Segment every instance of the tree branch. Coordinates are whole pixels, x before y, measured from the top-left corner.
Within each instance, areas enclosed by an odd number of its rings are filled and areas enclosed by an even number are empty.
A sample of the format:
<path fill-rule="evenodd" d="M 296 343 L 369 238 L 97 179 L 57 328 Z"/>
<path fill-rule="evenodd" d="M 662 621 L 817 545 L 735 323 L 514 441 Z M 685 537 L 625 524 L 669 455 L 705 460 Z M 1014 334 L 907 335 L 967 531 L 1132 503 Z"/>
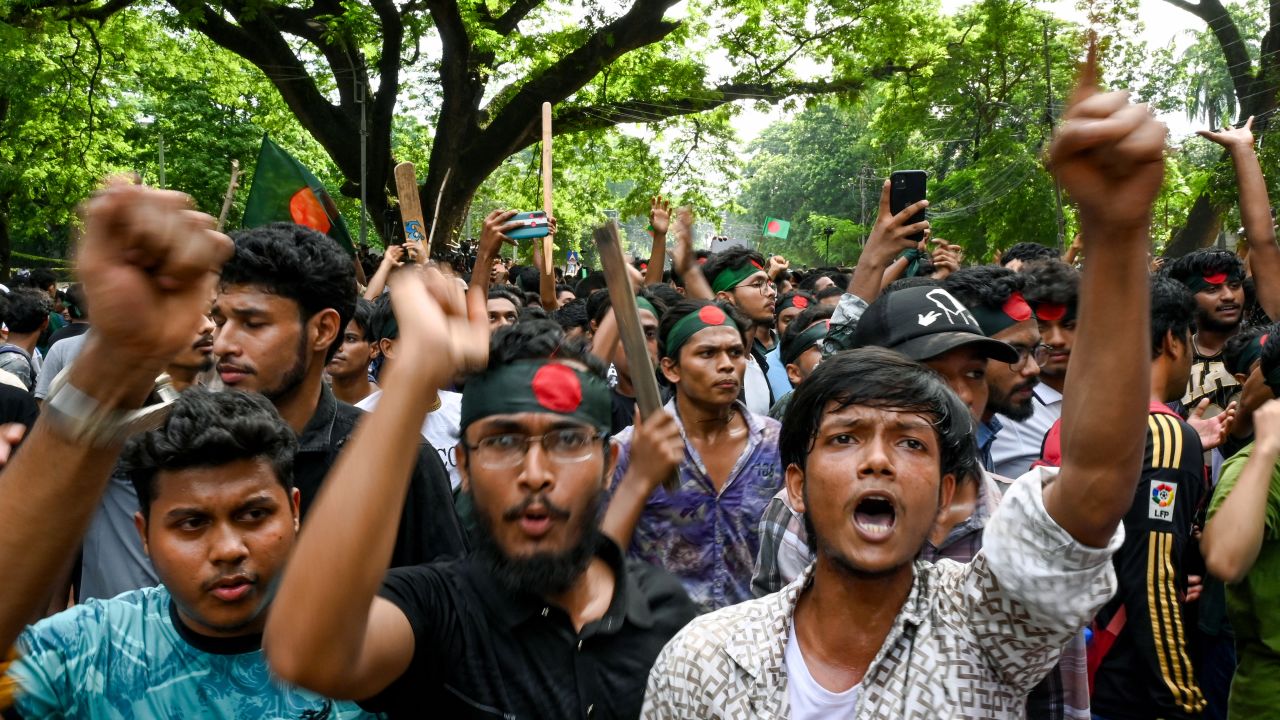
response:
<path fill-rule="evenodd" d="M 542 0 L 515 0 L 511 6 L 500 16 L 492 21 L 493 28 L 499 33 L 504 36 L 510 35 L 524 18 L 537 7 L 542 4 Z"/>
<path fill-rule="evenodd" d="M 1252 83 L 1252 63 L 1239 28 L 1219 0 L 1201 0 L 1196 5 L 1185 0 L 1164 0 L 1170 4 L 1189 12 L 1203 20 L 1214 35 L 1223 53 L 1238 102 L 1243 108 Z"/>

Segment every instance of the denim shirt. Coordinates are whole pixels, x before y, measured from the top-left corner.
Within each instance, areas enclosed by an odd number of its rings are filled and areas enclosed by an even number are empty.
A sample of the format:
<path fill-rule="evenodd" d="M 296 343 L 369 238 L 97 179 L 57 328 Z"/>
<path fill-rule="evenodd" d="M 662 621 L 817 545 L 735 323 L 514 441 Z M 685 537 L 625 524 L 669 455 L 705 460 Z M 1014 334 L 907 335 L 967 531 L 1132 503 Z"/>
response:
<path fill-rule="evenodd" d="M 759 522 L 770 501 L 784 483 L 777 440 L 781 424 L 770 418 L 750 413 L 740 402 L 737 407 L 748 427 L 748 442 L 718 494 L 700 456 L 689 442 L 674 399 L 664 407 L 675 418 L 685 442 L 685 456 L 679 468 L 679 486 L 673 494 L 659 486 L 650 497 L 636 526 L 629 553 L 632 557 L 657 565 L 679 578 L 700 612 L 706 612 L 751 599 L 751 577 L 759 545 Z M 615 437 L 621 448 L 611 486 L 615 489 L 629 467 L 633 428 L 628 428 Z"/>
<path fill-rule="evenodd" d="M 979 422 L 976 439 L 978 444 L 980 460 L 983 468 L 989 472 L 994 472 L 994 462 L 992 456 L 992 446 L 998 433 L 1003 429 L 1003 424 L 994 415 L 990 420 Z"/>

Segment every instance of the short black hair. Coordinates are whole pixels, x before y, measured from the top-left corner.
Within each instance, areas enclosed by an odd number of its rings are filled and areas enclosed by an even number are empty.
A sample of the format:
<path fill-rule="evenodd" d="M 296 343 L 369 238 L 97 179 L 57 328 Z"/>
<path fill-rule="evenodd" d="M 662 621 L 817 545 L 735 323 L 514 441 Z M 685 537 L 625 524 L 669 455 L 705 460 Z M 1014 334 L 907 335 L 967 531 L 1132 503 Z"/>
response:
<path fill-rule="evenodd" d="M 1263 331 L 1267 336 L 1267 342 L 1263 345 L 1260 360 L 1260 370 L 1264 377 L 1271 375 L 1280 367 L 1280 323 L 1276 323 L 1266 327 Z M 1273 394 L 1280 396 L 1280 391 L 1272 387 Z"/>
<path fill-rule="evenodd" d="M 606 287 L 607 282 L 603 274 L 598 272 L 592 272 L 575 284 L 574 288 L 576 297 L 588 297 L 595 292 Z"/>
<path fill-rule="evenodd" d="M 351 321 L 355 323 L 361 330 L 363 339 L 367 341 L 372 341 L 371 326 L 374 309 L 374 303 L 362 297 L 359 297 Z M 389 293 L 384 295 L 389 297 Z"/>
<path fill-rule="evenodd" d="M 371 311 L 369 315 L 365 335 L 369 341 L 377 343 L 384 339 L 398 339 L 398 326 L 392 305 L 390 293 L 384 293 L 371 303 Z"/>
<path fill-rule="evenodd" d="M 525 266 L 515 269 L 511 274 L 511 280 L 523 293 L 538 293 L 540 285 L 540 272 L 535 266 Z"/>
<path fill-rule="evenodd" d="M 1153 275 L 1150 280 L 1151 304 L 1151 349 L 1153 358 L 1159 355 L 1167 333 L 1172 333 L 1174 337 L 1188 341 L 1195 321 L 1196 303 L 1192 294 L 1186 286 L 1163 275 Z"/>
<path fill-rule="evenodd" d="M 956 297 L 962 304 L 971 309 L 982 307 L 993 310 L 1000 310 L 1013 293 L 1023 291 L 1026 286 L 1027 276 L 1002 267 L 990 266 L 972 266 L 955 271 L 943 281 L 942 287 Z"/>
<path fill-rule="evenodd" d="M 1221 273 L 1232 274 L 1242 277 L 1245 275 L 1243 262 L 1232 252 L 1216 248 L 1206 248 L 1196 250 L 1176 259 L 1166 267 L 1165 271 L 1169 277 L 1188 286 L 1193 279 Z"/>
<path fill-rule="evenodd" d="M 4 314 L 4 322 L 12 333 L 27 334 L 38 331 L 47 320 L 53 304 L 46 292 L 32 288 L 14 288 L 7 297 L 8 302 Z"/>
<path fill-rule="evenodd" d="M 562 283 L 557 283 L 555 286 L 555 292 L 557 296 L 561 293 L 566 292 L 574 293 L 576 298 L 576 294 L 573 288 L 566 284 Z"/>
<path fill-rule="evenodd" d="M 835 307 L 821 305 L 815 305 L 805 309 L 793 319 L 780 340 L 780 351 L 779 356 L 780 360 L 790 355 L 791 346 L 801 334 L 816 322 L 829 320 L 835 312 Z"/>
<path fill-rule="evenodd" d="M 891 283 L 882 290 L 881 297 L 885 296 L 897 291 L 914 287 L 942 287 L 942 282 L 926 274 L 925 276 L 918 276 L 901 278 Z"/>
<path fill-rule="evenodd" d="M 530 304 L 518 309 L 518 322 L 524 322 L 530 320 L 548 320 L 552 318 L 542 306 Z"/>
<path fill-rule="evenodd" d="M 1246 374 L 1250 373 L 1250 368 L 1242 365 L 1243 357 L 1245 349 L 1262 335 L 1265 328 L 1253 326 L 1255 327 L 1243 327 L 1226 341 L 1222 353 L 1222 361 L 1225 368 L 1230 374 Z"/>
<path fill-rule="evenodd" d="M 489 287 L 487 299 L 504 299 L 509 301 L 518 310 L 524 306 L 523 296 L 514 286 L 508 285 L 497 285 Z"/>
<path fill-rule="evenodd" d="M 334 309 L 339 317 L 339 333 L 326 353 L 325 362 L 330 361 L 342 343 L 342 331 L 354 314 L 358 295 L 353 260 L 335 240 L 308 227 L 280 222 L 232 233 L 236 251 L 222 269 L 220 282 L 222 287 L 241 285 L 254 286 L 297 303 L 303 323 L 323 310 Z"/>
<path fill-rule="evenodd" d="M 1013 245 L 1001 253 L 1000 260 L 1001 267 L 1007 266 L 1010 261 L 1017 260 L 1026 263 L 1059 259 L 1059 255 L 1056 250 L 1048 246 L 1033 242 L 1020 242 Z"/>
<path fill-rule="evenodd" d="M 941 476 L 952 472 L 959 478 L 979 476 L 974 424 L 969 410 L 939 375 L 929 368 L 894 351 L 877 347 L 866 347 L 839 352 L 827 357 L 795 390 L 785 416 L 779 438 L 781 461 L 784 468 L 793 464 L 803 469 L 828 405 L 835 402 L 837 410 L 854 405 L 902 412 L 918 413 L 931 418 L 939 439 Z"/>
<path fill-rule="evenodd" d="M 178 395 L 162 427 L 132 438 L 122 454 L 122 467 L 135 488 L 144 519 L 149 517 L 150 506 L 156 494 L 155 478 L 160 471 L 173 471 L 199 467 L 219 467 L 243 459 L 262 459 L 270 464 L 278 480 L 286 490 L 292 488 L 294 460 L 297 444 L 296 435 L 268 399 L 259 394 L 232 390 L 213 391 L 200 387 L 193 387 Z"/>
<path fill-rule="evenodd" d="M 746 264 L 754 262 L 763 270 L 765 266 L 764 257 L 758 252 L 750 248 L 742 246 L 735 246 L 710 255 L 702 267 L 702 271 L 708 283 L 714 285 L 716 277 L 726 269 L 738 268 Z"/>
<path fill-rule="evenodd" d="M 683 300 L 684 296 L 671 286 L 666 284 L 657 283 L 646 286 L 640 294 L 650 300 L 660 312 L 664 315 L 666 310 L 676 305 Z"/>
<path fill-rule="evenodd" d="M 1080 274 L 1077 269 L 1057 259 L 1028 263 L 1019 271 L 1028 278 L 1024 294 L 1030 303 L 1050 303 L 1070 306 L 1078 302 Z"/>
<path fill-rule="evenodd" d="M 602 379 L 606 377 L 607 368 L 604 362 L 591 353 L 584 340 L 567 338 L 560 326 L 554 321 L 537 319 L 502 327 L 491 337 L 488 366 L 489 370 L 523 360 L 556 359 L 574 361 L 582 364 L 591 372 Z"/>
<path fill-rule="evenodd" d="M 727 302 L 691 299 L 686 299 L 669 309 L 661 319 L 659 327 L 659 358 L 668 357 L 666 347 L 666 338 L 677 323 L 685 317 L 709 305 L 714 305 L 722 310 L 737 326 L 744 345 L 749 353 L 751 347 L 747 337 L 746 332 L 751 326 L 750 322 L 731 304 Z M 671 358 L 678 364 L 679 357 Z"/>
<path fill-rule="evenodd" d="M 606 289 L 602 289 L 592 292 L 586 299 L 586 309 L 589 319 L 600 324 L 611 305 L 611 299 L 609 294 Z"/>
<path fill-rule="evenodd" d="M 817 292 L 816 299 L 820 302 L 825 299 L 845 295 L 846 289 L 839 286 L 834 285 Z"/>
<path fill-rule="evenodd" d="M 566 333 L 574 328 L 589 329 L 589 318 L 587 314 L 587 305 L 584 299 L 577 298 L 566 303 L 552 313 L 552 317 Z"/>
<path fill-rule="evenodd" d="M 50 270 L 43 268 L 37 268 L 30 271 L 29 278 L 30 287 L 42 291 L 46 291 L 49 286 L 56 285 L 57 279 L 55 274 Z"/>
<path fill-rule="evenodd" d="M 63 296 L 64 305 L 72 319 L 82 320 L 88 318 L 88 310 L 87 299 L 81 284 L 77 283 L 68 287 Z"/>

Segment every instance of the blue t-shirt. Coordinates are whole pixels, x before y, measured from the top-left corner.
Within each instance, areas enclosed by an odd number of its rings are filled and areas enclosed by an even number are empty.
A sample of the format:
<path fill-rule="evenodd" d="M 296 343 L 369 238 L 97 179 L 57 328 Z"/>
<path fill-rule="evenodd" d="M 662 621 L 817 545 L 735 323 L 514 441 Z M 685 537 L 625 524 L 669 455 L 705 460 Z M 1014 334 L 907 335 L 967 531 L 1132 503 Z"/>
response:
<path fill-rule="evenodd" d="M 331 700 L 271 678 L 259 636 L 225 639 L 198 636 L 184 626 L 177 626 L 169 592 L 162 586 L 128 592 L 109 600 L 91 600 L 29 627 L 18 640 L 19 655 L 9 672 L 19 688 L 14 708 L 23 718 L 94 718 L 100 720 L 122 720 L 134 718 L 192 718 L 296 720 L 342 720 L 380 717 L 361 710 L 355 703 Z"/>

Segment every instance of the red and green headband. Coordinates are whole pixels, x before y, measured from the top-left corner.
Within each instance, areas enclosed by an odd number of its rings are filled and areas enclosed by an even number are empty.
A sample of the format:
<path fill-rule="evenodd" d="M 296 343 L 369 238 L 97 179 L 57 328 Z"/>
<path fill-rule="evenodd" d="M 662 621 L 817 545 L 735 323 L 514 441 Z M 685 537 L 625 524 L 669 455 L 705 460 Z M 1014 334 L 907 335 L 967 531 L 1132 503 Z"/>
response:
<path fill-rule="evenodd" d="M 592 426 L 602 433 L 608 433 L 611 427 L 611 400 L 608 386 L 603 379 L 554 359 L 518 361 L 500 366 L 468 379 L 464 390 L 461 409 L 460 429 L 463 433 L 471 423 L 491 416 L 528 412 L 557 414 Z"/>
<path fill-rule="evenodd" d="M 696 311 L 690 313 L 677 321 L 665 338 L 665 357 L 678 358 L 680 349 L 698 332 L 706 328 L 719 327 L 732 327 L 735 331 L 742 332 L 736 323 L 718 306 L 711 304 L 702 307 Z"/>
<path fill-rule="evenodd" d="M 711 283 L 713 292 L 729 291 L 757 272 L 761 272 L 765 269 L 755 260 L 751 260 L 737 268 L 727 268 L 718 273 Z"/>
<path fill-rule="evenodd" d="M 1228 283 L 1239 283 L 1243 281 L 1243 276 L 1238 269 L 1230 272 L 1222 271 L 1214 273 L 1207 273 L 1201 277 L 1191 277 L 1186 280 L 1186 284 L 1193 293 L 1197 293 L 1211 289 L 1216 286 Z"/>
<path fill-rule="evenodd" d="M 969 308 L 972 313 L 977 320 L 984 334 L 990 337 L 1021 322 L 1031 319 L 1033 316 L 1031 308 L 1021 292 L 1017 291 L 1011 294 L 1000 308 L 992 308 L 974 305 Z"/>
<path fill-rule="evenodd" d="M 1038 321 L 1064 323 L 1076 320 L 1077 308 L 1076 303 L 1031 302 L 1030 304 L 1035 316 Z"/>

